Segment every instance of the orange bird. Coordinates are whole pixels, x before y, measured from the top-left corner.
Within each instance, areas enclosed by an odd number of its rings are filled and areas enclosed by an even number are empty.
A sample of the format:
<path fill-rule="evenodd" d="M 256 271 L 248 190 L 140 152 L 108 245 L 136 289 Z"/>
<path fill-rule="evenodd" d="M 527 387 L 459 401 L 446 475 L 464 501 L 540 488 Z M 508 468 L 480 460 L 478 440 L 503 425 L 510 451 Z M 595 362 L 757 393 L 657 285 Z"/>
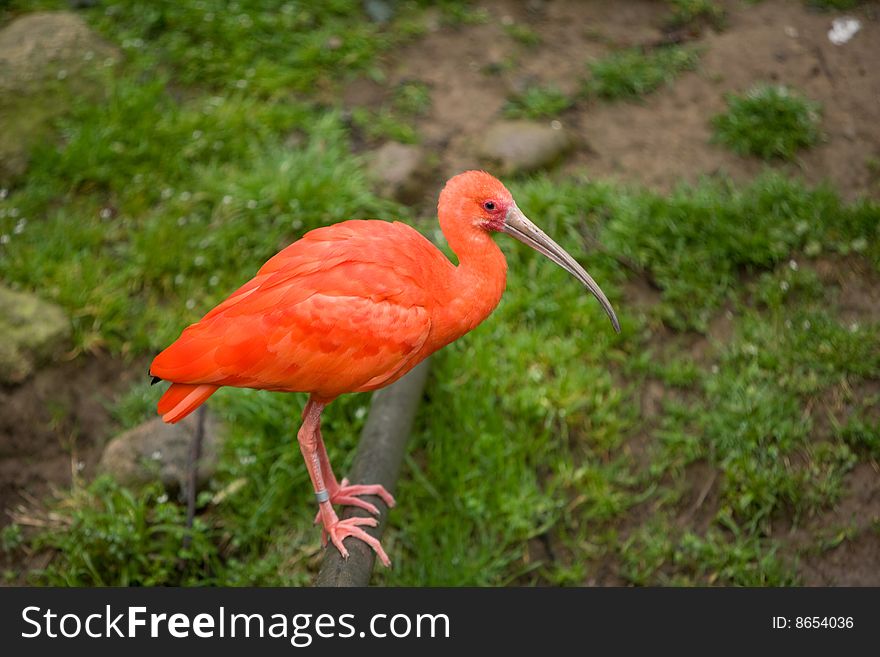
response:
<path fill-rule="evenodd" d="M 378 516 L 378 509 L 359 495 L 377 495 L 391 507 L 395 500 L 381 485 L 349 485 L 347 480 L 338 481 L 331 468 L 320 430 L 320 416 L 326 405 L 343 393 L 370 391 L 392 384 L 428 356 L 478 326 L 498 304 L 506 284 L 507 262 L 491 235 L 503 231 L 536 250 L 572 274 L 597 298 L 619 333 L 619 322 L 608 300 L 591 276 L 568 254 L 520 211 L 508 190 L 494 177 L 482 171 L 468 171 L 449 179 L 439 197 L 438 214 L 440 226 L 460 265 L 455 266 L 428 240 L 407 224 L 374 220 L 352 220 L 313 230 L 268 260 L 253 278 L 203 317 L 153 360 L 149 374 L 172 383 L 157 405 L 164 422 L 178 423 L 222 386 L 309 393 L 297 439 L 313 485 L 325 534 L 346 558 L 349 554 L 342 542 L 349 535 L 369 543 L 387 567 L 391 563 L 379 542 L 360 527 L 377 525 L 375 518 L 338 519 L 333 504 L 359 506 Z"/>

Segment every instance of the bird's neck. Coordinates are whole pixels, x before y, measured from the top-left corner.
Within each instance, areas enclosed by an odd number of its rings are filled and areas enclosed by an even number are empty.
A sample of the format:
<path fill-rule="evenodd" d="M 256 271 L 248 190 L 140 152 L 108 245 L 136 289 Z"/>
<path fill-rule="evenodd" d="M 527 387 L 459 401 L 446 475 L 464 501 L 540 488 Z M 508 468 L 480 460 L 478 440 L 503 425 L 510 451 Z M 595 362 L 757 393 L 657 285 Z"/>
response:
<path fill-rule="evenodd" d="M 461 222 L 445 221 L 442 212 L 440 218 L 441 227 L 449 245 L 458 258 L 459 264 L 454 270 L 448 288 L 448 297 L 441 319 L 444 326 L 444 342 L 452 341 L 476 327 L 493 311 L 499 302 L 506 285 L 507 263 L 501 250 L 488 232 L 475 226 L 462 229 Z"/>

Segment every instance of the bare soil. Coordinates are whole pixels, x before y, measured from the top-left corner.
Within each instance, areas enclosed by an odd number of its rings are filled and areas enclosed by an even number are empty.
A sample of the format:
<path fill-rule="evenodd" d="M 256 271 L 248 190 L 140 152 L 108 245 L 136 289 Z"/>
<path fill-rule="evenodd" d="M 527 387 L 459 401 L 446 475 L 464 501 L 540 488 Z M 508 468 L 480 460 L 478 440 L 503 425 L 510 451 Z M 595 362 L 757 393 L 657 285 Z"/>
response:
<path fill-rule="evenodd" d="M 790 553 L 794 554 L 800 546 L 815 545 L 817 537 L 829 547 L 823 550 L 810 550 L 798 560 L 798 571 L 805 585 L 822 586 L 880 586 L 880 538 L 877 533 L 880 520 L 880 469 L 876 463 L 859 463 L 847 477 L 845 493 L 839 503 L 828 512 L 806 523 L 803 527 L 789 531 L 787 536 L 782 531 L 779 537 L 786 540 Z"/>
<path fill-rule="evenodd" d="M 719 33 L 711 29 L 671 34 L 666 30 L 667 5 L 655 0 L 548 0 L 541 2 L 491 0 L 480 4 L 490 12 L 488 23 L 469 26 L 443 27 L 435 20 L 426 36 L 389 56 L 385 86 L 363 80 L 350 86 L 343 97 L 348 106 L 380 106 L 397 84 L 417 80 L 429 85 L 432 109 L 416 123 L 424 145 L 440 159 L 437 181 L 466 169 L 484 166 L 477 154 L 481 136 L 496 119 L 510 94 L 532 83 L 552 84 L 568 94 L 576 94 L 588 76 L 587 62 L 620 47 L 651 46 L 671 41 L 690 40 L 704 50 L 700 67 L 637 102 L 607 103 L 583 98 L 560 117 L 563 126 L 573 133 L 578 146 L 562 166 L 563 171 L 584 170 L 596 178 L 612 178 L 667 191 L 682 181 L 692 182 L 707 174 L 724 173 L 741 182 L 749 181 L 768 165 L 756 158 L 743 158 L 711 142 L 710 117 L 724 109 L 726 92 L 744 92 L 761 82 L 789 85 L 822 104 L 824 142 L 802 153 L 795 163 L 772 165 L 813 184 L 829 180 L 847 198 L 880 195 L 880 177 L 876 160 L 880 155 L 880 124 L 878 120 L 880 33 L 880 5 L 871 2 L 852 12 L 862 21 L 862 29 L 850 42 L 837 47 L 826 38 L 834 14 L 811 10 L 797 0 L 767 0 L 753 5 L 735 0 L 726 0 L 727 26 Z M 508 37 L 503 26 L 511 21 L 532 28 L 541 38 L 540 46 L 530 47 Z"/>
<path fill-rule="evenodd" d="M 80 358 L 48 367 L 40 371 L 20 386 L 0 389 L 0 483 L 0 529 L 9 523 L 9 512 L 22 504 L 28 505 L 43 499 L 54 489 L 69 487 L 75 475 L 92 476 L 104 445 L 116 427 L 107 406 L 122 391 L 126 390 L 136 374 L 146 372 L 119 360 L 100 355 Z"/>

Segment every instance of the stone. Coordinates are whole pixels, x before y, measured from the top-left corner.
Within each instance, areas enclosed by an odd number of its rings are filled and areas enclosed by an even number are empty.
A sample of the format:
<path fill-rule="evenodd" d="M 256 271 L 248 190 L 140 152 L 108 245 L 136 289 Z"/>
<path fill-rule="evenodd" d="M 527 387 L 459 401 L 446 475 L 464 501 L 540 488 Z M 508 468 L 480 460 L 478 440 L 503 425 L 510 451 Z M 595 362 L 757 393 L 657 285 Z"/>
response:
<path fill-rule="evenodd" d="M 54 357 L 67 346 L 71 335 L 71 325 L 69 319 L 61 308 L 54 304 L 45 301 L 32 294 L 18 292 L 0 285 L 0 384 L 16 384 L 25 380 L 38 366 Z"/>
<path fill-rule="evenodd" d="M 378 193 L 382 196 L 404 202 L 417 202 L 423 199 L 426 185 L 429 180 L 430 167 L 425 152 L 421 147 L 393 142 L 387 142 L 372 153 L 369 157 L 369 174 L 376 185 Z"/>
<path fill-rule="evenodd" d="M 534 171 L 554 164 L 571 148 L 572 142 L 568 134 L 557 121 L 547 123 L 528 121 L 500 121 L 489 128 L 482 141 L 480 148 L 480 157 L 500 166 L 501 173 L 507 175 Z"/>
<path fill-rule="evenodd" d="M 121 484 L 135 488 L 159 480 L 169 492 L 184 491 L 186 486 L 189 456 L 200 410 L 199 409 L 177 424 L 165 424 L 159 416 L 147 421 L 114 437 L 106 446 L 99 462 L 98 471 L 111 476 Z M 202 487 L 215 475 L 223 430 L 222 425 L 211 412 L 206 410 L 204 433 L 197 475 L 198 486 Z"/>
<path fill-rule="evenodd" d="M 68 11 L 28 13 L 12 21 L 0 31 L 0 89 L 14 89 L 21 90 L 34 82 L 43 82 L 48 78 L 57 79 L 59 71 L 64 70 L 62 79 L 70 77 L 81 69 L 103 65 L 107 58 L 115 60 L 119 58 L 118 50 L 103 40 L 77 15 Z"/>
<path fill-rule="evenodd" d="M 92 31 L 80 17 L 69 11 L 27 13 L 0 29 L 0 126 L 0 185 L 8 185 L 26 171 L 29 151 L 33 144 L 51 135 L 51 121 L 69 106 L 66 96 L 90 97 L 102 92 L 98 77 L 89 72 L 119 60 L 120 52 Z"/>
<path fill-rule="evenodd" d="M 365 12 L 372 22 L 380 24 L 386 24 L 393 18 L 395 11 L 395 3 L 390 0 L 365 0 L 363 4 Z"/>

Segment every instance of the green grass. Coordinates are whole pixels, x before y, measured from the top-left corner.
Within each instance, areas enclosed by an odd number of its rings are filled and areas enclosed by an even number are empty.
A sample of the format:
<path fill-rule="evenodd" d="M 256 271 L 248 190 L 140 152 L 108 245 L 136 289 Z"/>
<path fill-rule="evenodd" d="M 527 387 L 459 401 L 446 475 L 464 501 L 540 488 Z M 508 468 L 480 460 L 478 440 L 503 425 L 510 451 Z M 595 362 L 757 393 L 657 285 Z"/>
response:
<path fill-rule="evenodd" d="M 394 94 L 393 105 L 395 110 L 404 115 L 415 116 L 423 115 L 427 113 L 431 106 L 431 101 L 430 90 L 426 84 L 418 81 L 409 81 L 399 85 Z"/>
<path fill-rule="evenodd" d="M 726 15 L 724 9 L 712 0 L 668 0 L 671 10 L 667 23 L 670 29 L 679 29 L 706 24 L 719 31 L 726 25 Z"/>
<path fill-rule="evenodd" d="M 853 407 L 848 417 L 842 419 L 832 418 L 832 428 L 835 436 L 852 448 L 857 454 L 870 457 L 875 460 L 880 458 L 880 421 L 878 421 L 878 409 L 880 409 L 880 393 L 875 392 L 863 396 L 859 399 L 853 399 L 852 395 L 847 396 Z"/>
<path fill-rule="evenodd" d="M 727 99 L 727 111 L 713 118 L 714 140 L 742 155 L 754 155 L 768 160 L 775 158 L 790 160 L 794 158 L 799 150 L 812 146 L 820 140 L 820 106 L 783 86 L 764 85 L 756 87 L 744 95 L 729 95 Z"/>
<path fill-rule="evenodd" d="M 767 175 L 750 187 L 741 191 L 724 182 L 707 182 L 695 188 L 682 187 L 667 199 L 649 194 L 621 200 L 609 195 L 608 210 L 618 218 L 606 228 L 603 241 L 635 265 L 642 268 L 654 283 L 662 289 L 664 300 L 656 310 L 660 318 L 677 328 L 705 330 L 710 319 L 720 306 L 737 294 L 741 272 L 757 272 L 786 260 L 789 254 L 812 244 L 823 244 L 826 250 L 848 253 L 855 248 L 863 251 L 870 243 L 872 257 L 876 262 L 877 207 L 867 202 L 844 207 L 836 194 L 828 188 L 809 189 L 781 176 Z"/>
<path fill-rule="evenodd" d="M 769 542 L 758 538 L 729 539 L 722 531 L 710 530 L 704 537 L 689 531 L 679 535 L 665 519 L 650 523 L 627 539 L 622 550 L 621 574 L 626 581 L 636 585 L 689 586 L 711 585 L 740 586 L 782 586 L 795 584 L 797 580 Z"/>
<path fill-rule="evenodd" d="M 699 51 L 693 47 L 679 46 L 668 46 L 646 51 L 636 48 L 613 53 L 603 58 L 589 63 L 591 76 L 585 84 L 585 93 L 607 100 L 635 99 L 645 95 L 672 81 L 683 72 L 695 69 L 699 61 Z"/>
<path fill-rule="evenodd" d="M 872 353 L 880 335 L 875 327 L 852 332 L 818 309 L 794 311 L 790 325 L 769 313 L 746 313 L 738 339 L 721 355 L 718 374 L 705 380 L 702 391 L 706 404 L 690 411 L 700 440 L 694 447 L 693 456 L 710 458 L 723 472 L 719 516 L 729 528 L 767 534 L 773 515 L 784 510 L 797 514 L 807 513 L 839 498 L 841 478 L 856 460 L 847 445 L 834 441 L 817 444 L 811 441 L 814 419 L 811 413 L 801 414 L 806 401 L 843 382 L 873 376 L 880 366 L 880 359 Z"/>
<path fill-rule="evenodd" d="M 67 502 L 66 524 L 63 531 L 45 533 L 32 542 L 33 549 L 51 548 L 58 551 L 61 557 L 50 562 L 45 568 L 33 573 L 35 580 L 61 586 L 157 586 L 173 581 L 185 585 L 208 584 L 220 565 L 220 556 L 215 542 L 218 538 L 200 518 L 195 521 L 190 547 L 183 549 L 181 545 L 185 534 L 185 508 L 169 500 L 158 483 L 136 493 L 121 487 L 108 477 L 100 477 L 86 490 L 78 490 Z"/>
<path fill-rule="evenodd" d="M 555 86 L 550 85 L 546 86 L 531 86 L 521 93 L 514 96 L 507 102 L 503 109 L 505 116 L 512 118 L 536 119 L 553 117 L 558 115 L 570 107 L 573 101 Z"/>
<path fill-rule="evenodd" d="M 282 94 L 290 90 L 307 91 L 318 85 L 330 85 L 339 79 L 340 74 L 349 75 L 372 66 L 376 55 L 396 41 L 412 33 L 413 26 L 398 20 L 394 30 L 384 30 L 369 21 L 346 0 L 292 2 L 253 0 L 238 0 L 233 6 L 223 0 L 207 0 L 198 3 L 160 0 L 146 7 L 141 3 L 123 0 L 103 3 L 95 20 L 103 31 L 121 43 L 127 55 L 134 58 L 145 58 L 154 65 L 169 71 L 177 82 L 188 85 L 205 85 L 221 90 L 247 89 L 253 94 Z"/>
<path fill-rule="evenodd" d="M 538 178 L 513 187 L 518 203 L 590 268 L 625 317 L 623 335 L 613 335 L 598 305 L 558 268 L 508 240 L 502 242 L 510 262 L 509 290 L 497 312 L 480 328 L 437 355 L 425 405 L 421 410 L 385 542 L 396 567 L 376 573 L 376 582 L 391 584 L 583 583 L 596 560 L 613 560 L 625 580 L 639 584 L 790 584 L 798 578 L 770 531 L 775 517 L 810 518 L 838 500 L 846 471 L 875 452 L 876 436 L 858 415 L 837 431 L 819 432 L 820 400 L 832 391 L 880 376 L 878 325 L 844 326 L 834 317 L 830 293 L 807 267 L 789 262 L 804 239 L 820 239 L 826 251 L 868 235 L 874 244 L 879 209 L 869 203 L 845 206 L 829 190 L 812 190 L 771 175 L 742 190 L 710 181 L 665 197 L 594 182 Z M 200 535 L 191 558 L 201 564 L 203 582 L 307 583 L 319 553 L 306 474 L 290 429 L 303 401 L 302 396 L 228 389 L 212 403 L 233 428 L 212 492 L 203 496 Z M 109 522 L 106 501 L 124 493 L 100 481 L 77 495 L 71 527 L 40 537 L 38 545 L 60 550 L 55 562 L 34 581 L 50 583 L 138 582 L 191 583 L 187 570 L 154 568 L 125 556 L 142 551 L 166 550 L 177 534 L 143 533 L 139 524 L 172 512 L 150 494 L 118 501 L 138 523 L 120 530 L 120 556 L 94 574 L 80 561 L 106 548 L 86 530 Z M 724 289 L 708 316 L 718 312 L 724 298 L 736 316 L 732 337 L 710 364 L 650 347 L 656 315 L 635 313 L 620 294 L 628 275 L 617 258 L 637 258 L 647 273 L 670 286 L 661 290 L 660 317 L 676 316 L 683 292 L 674 286 L 683 278 L 690 292 Z M 340 399 L 328 409 L 325 428 L 331 456 L 341 473 L 347 469 L 366 413 L 367 397 L 358 394 Z M 707 462 L 717 473 L 717 499 L 706 532 L 678 527 L 689 466 Z M 656 422 L 641 420 L 635 400 L 642 385 L 655 376 L 686 397 L 666 400 Z M 707 216 L 715 224 L 712 253 L 692 253 L 700 244 L 667 232 L 693 214 L 696 231 Z M 155 403 L 155 391 L 138 384 L 116 407 L 121 422 L 132 423 Z M 561 556 L 555 561 L 525 559 L 522 546 L 538 536 L 551 536 Z M 616 528 L 640 504 L 659 509 L 622 540 Z M 631 436 L 649 434 L 649 462 L 639 467 L 626 446 Z M 585 233 L 600 237 L 609 252 L 592 254 Z M 622 236 L 646 232 L 646 252 Z M 746 246 L 738 243 L 750 229 L 754 233 Z M 743 283 L 744 262 L 754 271 Z M 878 263 L 875 249 L 861 255 Z"/>
<path fill-rule="evenodd" d="M 440 356 L 430 405 L 452 410 L 455 426 L 433 413 L 419 435 L 411 480 L 405 480 L 401 494 L 417 502 L 400 507 L 393 542 L 413 551 L 404 553 L 401 568 L 381 577 L 389 583 L 502 583 L 516 580 L 581 583 L 589 570 L 585 561 L 599 556 L 620 560 L 623 575 L 633 583 L 791 584 L 797 577 L 769 535 L 770 520 L 783 514 L 804 518 L 825 508 L 840 496 L 842 478 L 856 460 L 847 444 L 827 435 L 817 445 L 814 420 L 802 411 L 831 388 L 877 377 L 880 367 L 875 347 L 880 338 L 876 324 L 853 330 L 836 322 L 822 303 L 826 290 L 808 273 L 769 261 L 755 267 L 767 275 L 755 292 L 737 287 L 730 295 L 744 305 L 738 330 L 715 367 L 671 360 L 664 365 L 672 386 L 687 390 L 692 402 L 666 404 L 655 435 L 651 463 L 644 472 L 635 467 L 625 448 L 626 437 L 647 430 L 634 413 L 632 386 L 609 379 L 609 367 L 629 371 L 632 385 L 655 373 L 641 338 L 652 320 L 630 316 L 621 338 L 609 335 L 600 311 L 550 265 L 517 248 L 510 253 L 511 276 L 508 295 L 487 324 Z M 598 233 L 614 255 L 623 255 L 606 236 L 638 218 L 652 219 L 647 209 L 715 195 L 719 204 L 731 202 L 722 187 L 709 183 L 668 198 L 628 193 L 613 186 L 539 179 L 514 189 L 518 202 L 582 259 L 612 294 L 623 276 L 614 261 L 586 253 L 581 231 Z M 674 514 L 678 508 L 676 489 L 688 465 L 705 459 L 720 473 L 718 506 L 708 534 L 680 533 L 647 522 L 639 531 L 646 542 L 619 543 L 612 521 L 626 517 L 635 504 L 651 502 Z M 744 212 L 759 213 L 761 223 L 771 223 L 778 205 L 814 203 L 814 192 L 771 176 L 740 192 Z M 822 208 L 818 232 L 838 238 L 875 230 L 878 207 L 865 207 L 864 224 L 845 215 L 850 209 L 838 205 Z M 568 564 L 526 562 L 516 549 L 526 539 L 547 532 L 576 555 Z M 625 564 L 648 558 L 644 551 L 658 550 L 663 565 L 640 574 Z M 462 430 L 469 438 L 468 460 L 478 467 L 461 469 L 458 446 Z M 698 262 L 680 262 L 679 269 L 693 273 L 704 266 Z M 427 538 L 440 520 L 449 536 Z M 784 299 L 760 290 L 785 287 Z M 657 485 L 666 475 L 674 481 L 670 490 Z M 528 519 L 509 517 L 511 503 Z M 497 498 L 499 485 L 513 500 Z M 493 472 L 493 482 L 484 482 L 481 472 Z M 463 381 L 474 394 L 459 395 Z M 664 290 L 661 305 L 674 304 Z M 453 546 L 468 546 L 464 557 Z"/>
<path fill-rule="evenodd" d="M 377 143 L 389 140 L 412 144 L 418 142 L 419 138 L 415 128 L 407 121 L 402 119 L 393 111 L 386 108 L 381 108 L 377 110 L 372 110 L 362 107 L 357 107 L 352 111 L 351 120 L 352 124 L 363 136 L 367 140 L 373 143 Z"/>
<path fill-rule="evenodd" d="M 523 45 L 529 47 L 535 47 L 541 44 L 541 39 L 540 35 L 528 26 L 516 23 L 512 23 L 504 26 L 504 30 L 510 38 Z"/>
<path fill-rule="evenodd" d="M 436 355 L 384 542 L 396 566 L 376 573 L 374 582 L 399 585 L 583 584 L 606 570 L 632 585 L 786 585 L 798 582 L 796 556 L 775 529 L 781 522 L 803 528 L 841 497 L 848 470 L 879 455 L 874 383 L 880 376 L 880 327 L 868 317 L 842 322 L 835 289 L 814 272 L 812 257 L 854 259 L 880 270 L 880 206 L 870 201 L 844 202 L 836 192 L 769 173 L 742 187 L 716 178 L 660 194 L 580 177 L 519 179 L 511 187 L 520 207 L 585 265 L 608 293 L 622 320 L 623 334 L 614 334 L 596 301 L 554 264 L 501 235 L 510 266 L 506 297 L 485 324 Z M 117 3 L 86 14 L 113 39 L 143 38 L 119 70 L 104 72 L 105 98 L 79 100 L 52 125 L 56 138 L 34 149 L 28 174 L 0 203 L 0 280 L 57 301 L 73 317 L 77 350 L 104 348 L 117 355 L 148 357 L 252 274 L 265 259 L 310 228 L 351 217 L 410 218 L 405 210 L 376 198 L 350 143 L 364 129 L 306 92 L 286 93 L 307 79 L 323 90 L 333 62 L 319 59 L 280 84 L 270 61 L 243 90 L 220 92 L 241 68 L 252 44 L 231 44 L 242 51 L 203 70 L 185 59 L 197 37 L 177 28 L 157 33 L 147 30 L 130 5 Z M 104 478 L 81 484 L 52 506 L 52 529 L 34 533 L 14 524 L 0 535 L 0 550 L 45 552 L 54 558 L 27 578 L 38 585 L 305 584 L 311 581 L 322 556 L 308 479 L 293 434 L 304 396 L 224 388 L 209 403 L 230 427 L 217 474 L 200 498 L 192 545 L 181 553 L 184 508 L 156 487 L 132 492 Z M 612 98 L 644 94 L 696 62 L 694 51 L 663 49 L 646 54 L 631 50 L 597 65 L 595 93 Z M 369 396 L 349 394 L 326 411 L 324 433 L 336 471 L 347 472 L 367 413 Z M 143 380 L 110 402 L 115 422 L 126 428 L 152 416 L 160 389 Z M 407 123 L 430 109 L 428 88 L 411 82 L 396 89 L 385 108 L 393 123 Z M 296 5 L 292 20 L 311 10 L 316 32 L 362 20 L 358 12 L 316 3 Z M 637 280 L 655 290 L 656 302 L 640 309 L 628 293 Z M 177 21 L 197 11 L 195 3 L 155 5 Z M 640 408 L 649 385 L 662 390 L 650 418 Z M 821 550 L 832 544 L 826 532 L 802 549 Z M 729 336 L 705 338 L 721 320 L 729 323 Z M 350 34 L 370 30 L 381 48 L 387 35 L 359 24 Z M 257 26 L 263 8 L 241 3 Z M 529 108 L 553 106 L 541 94 Z M 847 398 L 845 413 L 827 402 Z M 369 57 L 355 65 L 365 71 L 376 63 Z M 224 30 L 239 30 L 224 16 Z"/>
<path fill-rule="evenodd" d="M 425 115 L 430 109 L 431 105 L 430 91 L 424 83 L 413 81 L 400 84 L 395 90 L 390 100 L 375 109 L 364 107 L 354 107 L 351 113 L 351 123 L 361 137 L 370 143 L 378 143 L 390 140 L 410 144 L 419 142 L 419 136 L 414 122 L 417 117 Z"/>
<path fill-rule="evenodd" d="M 80 103 L 59 126 L 65 142 L 61 149 L 49 142 L 34 152 L 26 184 L 0 203 L 0 232 L 11 236 L 0 262 L 0 277 L 21 287 L 34 287 L 72 312 L 78 342 L 84 349 L 102 345 L 125 351 L 155 350 L 177 334 L 180 318 L 196 319 L 200 309 L 217 301 L 283 245 L 307 230 L 339 218 L 382 214 L 391 208 L 371 195 L 360 162 L 349 153 L 346 136 L 338 117 L 331 113 L 321 117 L 300 103 L 285 101 L 261 103 L 246 97 L 203 97 L 180 103 L 173 100 L 160 80 L 148 85 L 130 77 L 111 81 L 108 101 Z M 300 148 L 285 148 L 281 142 L 291 134 L 301 134 Z M 23 218 L 35 218 L 19 234 L 13 228 Z M 129 310 L 133 298 L 144 310 L 135 316 Z M 78 226 L 74 233 L 66 229 L 72 222 Z"/>

